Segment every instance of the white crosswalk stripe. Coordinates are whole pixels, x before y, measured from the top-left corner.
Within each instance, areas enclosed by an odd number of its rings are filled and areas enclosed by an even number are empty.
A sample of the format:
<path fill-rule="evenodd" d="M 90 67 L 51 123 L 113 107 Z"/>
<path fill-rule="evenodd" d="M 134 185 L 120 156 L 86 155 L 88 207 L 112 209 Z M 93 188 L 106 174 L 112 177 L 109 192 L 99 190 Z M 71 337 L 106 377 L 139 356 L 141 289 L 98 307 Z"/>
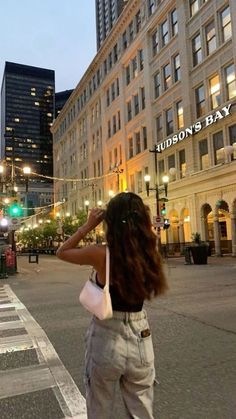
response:
<path fill-rule="evenodd" d="M 85 400 L 68 371 L 66 369 L 48 338 L 46 334 L 29 312 L 13 292 L 9 285 L 4 285 L 1 289 L 1 295 L 4 295 L 4 300 L 10 300 L 10 303 L 3 303 L 3 298 L 0 299 L 0 333 L 12 329 L 20 329 L 24 328 L 28 334 L 4 337 L 0 337 L 0 354 L 4 354 L 8 352 L 14 352 L 36 348 L 39 364 L 11 370 L 5 370 L 0 372 L 0 399 L 50 388 L 53 390 L 65 418 L 86 419 L 87 417 Z M 1 317 L 18 316 L 20 320 L 16 320 L 10 321 L 10 319 L 1 322 Z M 8 308 L 14 308 L 14 311 L 3 310 Z"/>

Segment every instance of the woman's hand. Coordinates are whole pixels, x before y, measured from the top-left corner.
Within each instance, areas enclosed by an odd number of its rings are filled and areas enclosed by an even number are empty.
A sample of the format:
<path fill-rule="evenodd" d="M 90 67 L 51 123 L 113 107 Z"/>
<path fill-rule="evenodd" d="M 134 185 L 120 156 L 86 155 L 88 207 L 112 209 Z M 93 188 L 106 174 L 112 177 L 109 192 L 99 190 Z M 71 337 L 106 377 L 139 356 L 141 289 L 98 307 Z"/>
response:
<path fill-rule="evenodd" d="M 105 210 L 103 210 L 99 208 L 95 208 L 91 209 L 88 219 L 86 223 L 86 227 L 90 230 L 92 230 L 104 220 L 105 214 Z"/>

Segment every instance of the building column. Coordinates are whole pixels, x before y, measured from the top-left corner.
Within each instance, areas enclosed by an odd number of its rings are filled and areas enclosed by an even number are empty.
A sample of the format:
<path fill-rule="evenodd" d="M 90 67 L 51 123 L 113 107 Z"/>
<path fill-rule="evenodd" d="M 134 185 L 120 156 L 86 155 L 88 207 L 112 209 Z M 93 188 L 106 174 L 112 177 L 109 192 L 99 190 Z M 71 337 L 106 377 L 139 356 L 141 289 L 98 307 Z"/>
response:
<path fill-rule="evenodd" d="M 214 224 L 214 233 L 215 251 L 215 255 L 218 256 L 222 256 L 221 250 L 220 239 L 220 229 L 219 222 L 218 213 L 217 211 L 214 215 L 213 220 Z"/>
<path fill-rule="evenodd" d="M 184 223 L 185 222 L 181 221 L 179 223 L 179 234 L 180 250 L 181 254 L 184 248 L 185 241 L 184 232 Z"/>
<path fill-rule="evenodd" d="M 208 241 L 208 231 L 207 216 L 206 217 L 202 217 L 202 240 L 204 241 Z"/>
<path fill-rule="evenodd" d="M 234 214 L 231 214 L 231 226 L 232 242 L 232 256 L 235 257 L 236 257 L 236 213 L 232 213 Z"/>

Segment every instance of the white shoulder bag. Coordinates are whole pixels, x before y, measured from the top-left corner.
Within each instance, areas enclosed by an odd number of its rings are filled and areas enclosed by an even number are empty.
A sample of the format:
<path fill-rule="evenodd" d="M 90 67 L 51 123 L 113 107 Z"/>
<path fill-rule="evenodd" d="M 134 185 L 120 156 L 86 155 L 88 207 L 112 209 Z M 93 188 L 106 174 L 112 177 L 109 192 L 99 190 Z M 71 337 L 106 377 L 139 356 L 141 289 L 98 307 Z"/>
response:
<path fill-rule="evenodd" d="M 106 246 L 106 282 L 104 288 L 99 287 L 96 283 L 93 282 L 91 278 L 86 282 L 80 294 L 79 299 L 80 303 L 90 312 L 101 320 L 112 318 L 113 314 L 112 307 L 111 298 L 109 290 L 110 261 L 110 255 L 108 246 Z"/>

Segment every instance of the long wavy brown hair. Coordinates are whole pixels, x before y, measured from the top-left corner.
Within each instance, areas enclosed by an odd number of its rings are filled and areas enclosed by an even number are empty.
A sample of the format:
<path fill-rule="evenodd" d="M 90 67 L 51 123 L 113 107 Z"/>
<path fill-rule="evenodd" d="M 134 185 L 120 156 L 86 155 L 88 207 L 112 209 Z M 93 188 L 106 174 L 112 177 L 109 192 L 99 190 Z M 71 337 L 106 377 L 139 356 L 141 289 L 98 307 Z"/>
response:
<path fill-rule="evenodd" d="M 117 289 L 122 298 L 129 303 L 136 303 L 156 296 L 164 293 L 168 288 L 167 282 L 163 271 L 163 267 L 161 257 L 157 249 L 156 235 L 152 230 L 149 207 L 145 206 L 141 198 L 135 194 L 130 192 L 117 194 L 108 204 L 105 219 L 107 226 L 106 238 L 110 251 L 110 270 L 112 283 Z"/>

